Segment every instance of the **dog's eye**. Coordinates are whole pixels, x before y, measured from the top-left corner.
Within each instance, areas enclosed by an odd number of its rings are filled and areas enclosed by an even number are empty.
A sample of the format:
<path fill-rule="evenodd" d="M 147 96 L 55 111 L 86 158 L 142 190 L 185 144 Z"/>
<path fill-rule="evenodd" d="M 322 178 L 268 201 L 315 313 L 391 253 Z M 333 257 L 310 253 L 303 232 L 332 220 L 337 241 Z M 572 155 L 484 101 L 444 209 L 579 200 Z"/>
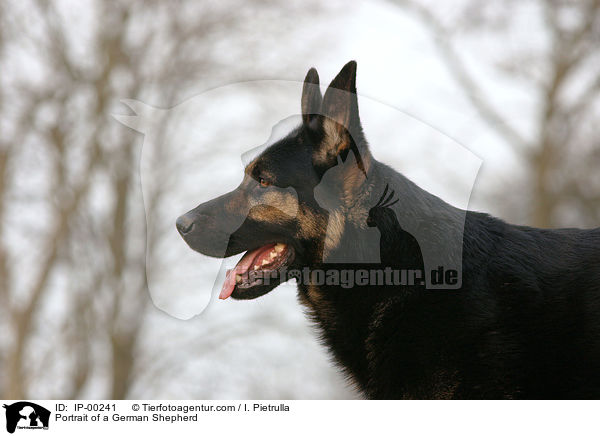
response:
<path fill-rule="evenodd" d="M 262 188 L 263 187 L 268 187 L 270 184 L 270 182 L 265 179 L 261 177 L 259 178 L 259 182 Z"/>

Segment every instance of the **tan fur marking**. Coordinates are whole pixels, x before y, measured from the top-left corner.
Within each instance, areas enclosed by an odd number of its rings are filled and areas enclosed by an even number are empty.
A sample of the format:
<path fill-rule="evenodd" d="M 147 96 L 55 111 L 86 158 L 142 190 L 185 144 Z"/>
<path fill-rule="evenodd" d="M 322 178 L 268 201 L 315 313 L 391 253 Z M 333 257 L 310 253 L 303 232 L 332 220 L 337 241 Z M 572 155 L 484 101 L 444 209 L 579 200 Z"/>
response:
<path fill-rule="evenodd" d="M 298 214 L 298 222 L 300 225 L 299 234 L 298 236 L 302 238 L 317 238 L 323 234 L 327 230 L 323 228 L 323 224 L 311 210 L 307 209 L 301 208 Z"/>
<path fill-rule="evenodd" d="M 326 145 L 322 144 L 321 146 L 315 148 L 314 155 L 313 153 L 313 158 L 315 163 L 323 163 L 327 161 L 328 157 L 328 150 Z"/>
<path fill-rule="evenodd" d="M 308 295 L 309 301 L 313 307 L 317 310 L 317 309 L 319 305 L 322 301 L 322 296 L 320 290 L 317 286 L 312 285 L 308 285 Z"/>
<path fill-rule="evenodd" d="M 251 208 L 247 216 L 258 221 L 277 223 L 282 223 L 290 219 L 284 214 L 276 208 L 270 207 L 266 205 L 260 204 Z"/>
<path fill-rule="evenodd" d="M 348 206 L 346 214 L 346 219 L 351 222 L 359 224 L 359 227 L 365 229 L 368 227 L 366 223 L 368 218 L 369 208 L 364 206 L 364 205 L 357 202 L 357 203 L 352 206 Z"/>
<path fill-rule="evenodd" d="M 292 194 L 279 189 L 275 191 L 270 191 L 261 196 L 260 200 L 256 203 L 271 206 L 278 209 L 282 212 L 291 217 L 295 217 L 298 212 L 298 199 Z"/>
<path fill-rule="evenodd" d="M 359 191 L 366 179 L 365 175 L 356 164 L 344 172 L 344 179 L 343 183 L 344 193 L 347 198 L 353 197 L 354 193 Z M 370 160 L 369 153 L 363 153 L 362 160 L 365 167 L 366 171 L 368 171 L 368 165 L 365 163 Z"/>
<path fill-rule="evenodd" d="M 330 156 L 335 156 L 348 147 L 349 142 L 345 134 L 340 133 L 341 126 L 333 120 L 326 118 L 323 123 L 323 127 L 325 135 L 323 143 L 318 147 L 314 156 L 317 162 L 326 162 Z"/>
<path fill-rule="evenodd" d="M 330 211 L 328 224 L 324 244 L 324 248 L 323 259 L 325 259 L 329 256 L 330 252 L 336 248 L 340 244 L 343 234 L 345 223 L 345 217 L 341 210 Z"/>

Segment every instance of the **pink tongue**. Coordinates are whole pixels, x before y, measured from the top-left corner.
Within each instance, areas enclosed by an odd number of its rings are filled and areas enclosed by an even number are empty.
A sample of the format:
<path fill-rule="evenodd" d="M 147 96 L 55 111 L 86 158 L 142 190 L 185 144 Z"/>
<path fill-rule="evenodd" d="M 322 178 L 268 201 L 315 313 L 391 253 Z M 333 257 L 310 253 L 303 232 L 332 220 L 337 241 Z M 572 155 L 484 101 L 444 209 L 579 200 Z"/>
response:
<path fill-rule="evenodd" d="M 227 299 L 232 293 L 235 287 L 236 283 L 236 273 L 241 275 L 247 272 L 249 268 L 253 261 L 259 253 L 266 249 L 265 247 L 261 247 L 255 250 L 247 252 L 240 260 L 232 270 L 228 270 L 226 274 L 226 278 L 221 290 L 219 297 L 219 299 Z"/>

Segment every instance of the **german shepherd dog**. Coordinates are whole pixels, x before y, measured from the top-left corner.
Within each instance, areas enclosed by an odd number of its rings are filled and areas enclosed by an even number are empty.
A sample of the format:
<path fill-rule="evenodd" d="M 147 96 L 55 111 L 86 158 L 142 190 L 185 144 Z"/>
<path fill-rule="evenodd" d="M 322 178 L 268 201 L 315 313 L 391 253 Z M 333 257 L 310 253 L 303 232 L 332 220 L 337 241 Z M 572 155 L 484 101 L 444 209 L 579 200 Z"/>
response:
<path fill-rule="evenodd" d="M 305 79 L 301 101 L 302 124 L 269 147 L 245 167 L 244 179 L 236 190 L 198 206 L 177 219 L 177 230 L 191 248 L 210 257 L 228 257 L 247 251 L 222 285 L 220 298 L 253 299 L 268 293 L 288 278 L 283 271 L 354 270 L 377 267 L 414 271 L 417 279 L 425 275 L 423 244 L 441 244 L 447 235 L 460 235 L 461 280 L 457 289 L 430 290 L 423 280 L 343 286 L 340 282 L 298 278 L 298 299 L 319 328 L 322 339 L 341 368 L 366 397 L 376 399 L 527 399 L 600 398 L 600 230 L 563 229 L 553 230 L 511 225 L 486 214 L 460 210 L 422 189 L 372 156 L 360 123 L 356 90 L 356 64 L 353 60 L 343 67 L 322 96 L 316 69 L 310 69 Z M 360 260 L 366 248 L 361 234 L 379 231 L 377 263 L 365 266 Z M 326 177 L 330 186 L 326 195 L 319 191 Z M 337 253 L 342 260 L 336 263 L 327 261 Z M 411 229 L 420 229 L 417 236 Z"/>

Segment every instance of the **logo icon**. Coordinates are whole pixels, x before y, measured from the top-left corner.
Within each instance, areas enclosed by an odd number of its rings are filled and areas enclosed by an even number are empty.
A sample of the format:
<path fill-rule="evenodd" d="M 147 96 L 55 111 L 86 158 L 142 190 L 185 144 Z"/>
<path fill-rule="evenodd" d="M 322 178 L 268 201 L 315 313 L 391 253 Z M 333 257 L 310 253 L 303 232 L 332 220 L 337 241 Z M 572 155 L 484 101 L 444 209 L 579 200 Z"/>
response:
<path fill-rule="evenodd" d="M 2 405 L 6 410 L 6 428 L 9 433 L 14 433 L 16 429 L 48 429 L 50 415 L 50 411 L 43 407 L 31 402 L 22 401 L 7 405 Z"/>

